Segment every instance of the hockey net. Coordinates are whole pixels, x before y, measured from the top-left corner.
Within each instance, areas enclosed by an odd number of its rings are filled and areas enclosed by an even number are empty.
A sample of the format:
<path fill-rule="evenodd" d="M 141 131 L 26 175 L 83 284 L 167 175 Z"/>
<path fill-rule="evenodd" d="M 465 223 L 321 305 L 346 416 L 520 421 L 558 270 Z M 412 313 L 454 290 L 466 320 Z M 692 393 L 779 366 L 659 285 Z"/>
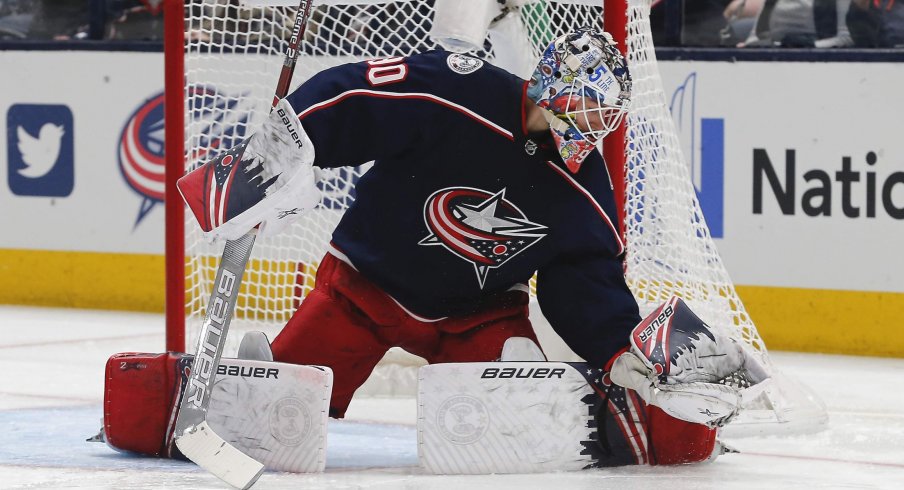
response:
<path fill-rule="evenodd" d="M 634 87 L 632 107 L 627 120 L 627 142 L 620 153 L 626 157 L 624 206 L 628 281 L 643 309 L 650 310 L 674 294 L 683 297 L 704 320 L 727 330 L 730 336 L 746 343 L 773 370 L 766 348 L 733 287 L 706 226 L 666 103 L 658 72 L 648 20 L 650 0 L 629 0 L 624 29 Z M 184 87 L 184 171 L 191 169 L 251 134 L 269 110 L 286 43 L 292 29 L 297 0 L 185 0 Z M 233 354 L 245 330 L 262 330 L 273 339 L 312 287 L 318 263 L 326 251 L 332 230 L 355 197 L 355 182 L 369 166 L 325 171 L 323 204 L 278 237 L 257 240 L 237 304 L 226 355 Z M 293 88 L 327 67 L 357 60 L 403 56 L 438 47 L 429 36 L 434 10 L 434 0 L 315 0 L 294 78 Z M 482 49 L 473 53 L 525 78 L 529 76 L 540 52 L 553 38 L 578 25 L 603 25 L 604 0 L 530 0 L 507 14 L 492 27 Z M 168 315 L 168 329 L 181 331 L 187 345 L 196 344 L 223 244 L 207 244 L 191 216 L 180 220 L 168 219 L 168 226 L 184 227 L 185 284 L 174 284 L 168 278 L 168 287 L 185 288 L 185 320 Z M 826 416 L 818 401 L 798 394 L 799 390 L 783 383 L 749 410 L 750 422 L 775 421 L 808 425 Z M 393 348 L 358 395 L 414 395 L 417 369 L 424 361 Z M 571 355 L 543 345 L 552 360 L 574 360 Z M 606 4 L 624 10 L 624 0 Z"/>

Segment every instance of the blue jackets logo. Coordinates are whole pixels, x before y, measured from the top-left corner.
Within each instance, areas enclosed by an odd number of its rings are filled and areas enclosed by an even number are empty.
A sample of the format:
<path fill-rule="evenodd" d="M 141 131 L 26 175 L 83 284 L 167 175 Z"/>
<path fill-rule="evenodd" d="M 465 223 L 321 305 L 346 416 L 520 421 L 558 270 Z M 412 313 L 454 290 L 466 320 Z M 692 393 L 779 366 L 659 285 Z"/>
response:
<path fill-rule="evenodd" d="M 483 288 L 490 269 L 498 268 L 545 236 L 546 227 L 528 220 L 522 211 L 505 198 L 505 188 L 495 194 L 479 189 L 458 187 L 442 189 L 430 196 L 424 205 L 424 220 L 431 234 L 418 243 L 425 246 L 441 246 L 474 266 L 481 289 Z"/>
<path fill-rule="evenodd" d="M 161 93 L 143 103 L 128 120 L 122 131 L 118 147 L 118 163 L 123 176 L 131 188 L 143 197 L 135 224 L 136 227 L 152 208 L 164 199 L 165 176 L 164 143 L 164 95 Z"/>
<path fill-rule="evenodd" d="M 65 197 L 72 193 L 74 186 L 74 137 L 73 116 L 71 110 L 64 105 L 24 104 L 13 104 L 7 112 L 7 139 L 8 179 L 10 189 L 14 194 L 22 196 L 55 197 Z"/>
<path fill-rule="evenodd" d="M 164 93 L 159 93 L 141 104 L 127 121 L 120 136 L 117 152 L 120 171 L 128 185 L 142 198 L 134 225 L 136 228 L 155 206 L 164 201 L 165 189 Z M 231 148 L 241 142 L 247 130 L 249 110 L 239 107 L 239 102 L 248 94 L 230 95 L 218 91 L 213 87 L 195 86 L 190 89 L 191 103 L 190 109 L 191 120 L 186 122 L 198 127 L 199 140 L 195 143 L 196 149 L 186 157 L 194 168 L 215 156 L 216 152 Z"/>

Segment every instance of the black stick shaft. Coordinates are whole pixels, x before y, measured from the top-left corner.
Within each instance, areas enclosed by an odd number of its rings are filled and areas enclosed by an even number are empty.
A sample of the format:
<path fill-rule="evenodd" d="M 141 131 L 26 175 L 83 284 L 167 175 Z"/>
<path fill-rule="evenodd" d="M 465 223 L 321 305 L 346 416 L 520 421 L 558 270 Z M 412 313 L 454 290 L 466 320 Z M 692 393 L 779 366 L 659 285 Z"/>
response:
<path fill-rule="evenodd" d="M 310 14 L 311 0 L 301 0 L 298 9 L 287 49 L 277 85 L 272 106 L 275 106 L 279 100 L 287 96 L 299 54 L 299 49 L 305 35 L 307 23 Z"/>

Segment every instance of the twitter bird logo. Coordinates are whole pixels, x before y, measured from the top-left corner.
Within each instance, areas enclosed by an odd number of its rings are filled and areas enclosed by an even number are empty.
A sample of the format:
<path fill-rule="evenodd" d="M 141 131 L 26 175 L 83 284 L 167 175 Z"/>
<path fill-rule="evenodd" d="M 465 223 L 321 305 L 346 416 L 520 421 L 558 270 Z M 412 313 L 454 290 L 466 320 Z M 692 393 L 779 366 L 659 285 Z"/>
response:
<path fill-rule="evenodd" d="M 62 138 L 65 133 L 64 126 L 47 123 L 41 127 L 37 138 L 33 137 L 21 126 L 17 127 L 18 149 L 21 154 L 21 158 L 27 167 L 17 170 L 20 175 L 30 178 L 39 178 L 45 176 L 53 167 L 59 156 Z"/>
<path fill-rule="evenodd" d="M 70 195 L 74 187 L 74 177 L 73 118 L 71 110 L 66 105 L 34 104 L 15 104 L 10 107 L 7 113 L 7 128 L 8 176 L 10 188 L 14 194 L 24 196 L 53 197 L 64 197 Z"/>

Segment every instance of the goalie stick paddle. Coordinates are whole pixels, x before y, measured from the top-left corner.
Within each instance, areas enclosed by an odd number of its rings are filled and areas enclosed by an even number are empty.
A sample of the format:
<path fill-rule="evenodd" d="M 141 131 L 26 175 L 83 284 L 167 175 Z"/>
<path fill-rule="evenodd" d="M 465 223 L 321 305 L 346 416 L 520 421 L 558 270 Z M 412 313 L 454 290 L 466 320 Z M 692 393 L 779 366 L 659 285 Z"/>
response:
<path fill-rule="evenodd" d="M 186 388 L 174 426 L 174 442 L 183 455 L 232 486 L 242 489 L 250 488 L 264 471 L 264 465 L 243 453 L 214 432 L 207 423 L 207 413 L 217 370 L 223 351 L 243 275 L 254 244 L 257 230 L 251 230 L 240 238 L 226 242 L 215 279 L 213 291 L 207 307 L 207 314 L 200 333 L 197 349 Z M 311 1 L 301 0 L 297 11 L 294 25 L 283 63 L 272 106 L 287 95 L 310 12 Z M 232 155 L 233 151 L 225 152 L 215 159 L 192 172 L 207 172 L 222 165 L 224 158 L 241 160 L 242 145 L 238 155 Z M 236 172 L 242 166 L 234 164 L 230 172 Z M 179 180 L 188 178 L 190 173 Z"/>

